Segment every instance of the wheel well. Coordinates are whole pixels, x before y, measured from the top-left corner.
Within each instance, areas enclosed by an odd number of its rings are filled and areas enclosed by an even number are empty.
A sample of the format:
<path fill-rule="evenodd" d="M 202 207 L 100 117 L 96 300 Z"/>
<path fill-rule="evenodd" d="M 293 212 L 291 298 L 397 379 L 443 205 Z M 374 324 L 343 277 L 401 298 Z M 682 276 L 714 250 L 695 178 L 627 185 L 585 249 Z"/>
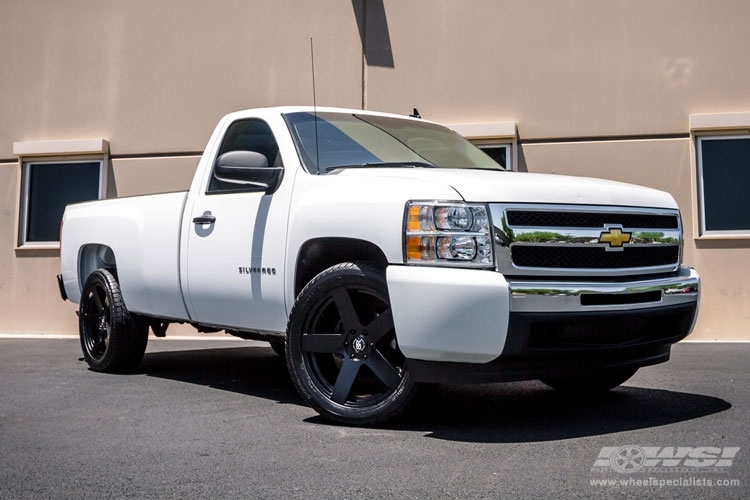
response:
<path fill-rule="evenodd" d="M 89 275 L 98 269 L 103 268 L 108 270 L 116 276 L 116 262 L 114 254 L 111 248 L 105 245 L 97 244 L 88 244 L 81 247 L 79 254 L 78 272 L 79 284 L 79 288 L 81 291 Z"/>
<path fill-rule="evenodd" d="M 295 282 L 295 296 L 299 294 L 306 284 L 322 271 L 336 264 L 344 262 L 367 262 L 379 269 L 384 269 L 387 265 L 387 260 L 382 250 L 376 245 L 368 241 L 348 238 L 318 238 L 306 242 L 300 250 L 297 260 Z"/>

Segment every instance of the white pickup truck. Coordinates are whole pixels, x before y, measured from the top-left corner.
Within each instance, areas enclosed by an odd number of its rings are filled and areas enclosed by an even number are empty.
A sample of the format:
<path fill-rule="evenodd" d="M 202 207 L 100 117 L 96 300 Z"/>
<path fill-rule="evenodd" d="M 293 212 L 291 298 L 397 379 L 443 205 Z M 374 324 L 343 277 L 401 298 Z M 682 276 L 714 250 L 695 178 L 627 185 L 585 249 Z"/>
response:
<path fill-rule="evenodd" d="M 122 371 L 134 368 L 144 355 L 149 329 L 163 337 L 170 322 L 190 323 L 200 331 L 221 331 L 247 339 L 267 340 L 286 360 L 291 378 L 303 399 L 328 419 L 351 425 L 372 425 L 401 415 L 422 386 L 438 383 L 476 383 L 539 379 L 556 389 L 571 391 L 608 390 L 626 381 L 639 367 L 667 361 L 672 344 L 687 336 L 695 323 L 699 299 L 699 275 L 681 264 L 683 242 L 680 212 L 668 193 L 612 181 L 505 171 L 485 154 L 448 128 L 421 119 L 366 111 L 329 108 L 280 107 L 233 112 L 219 122 L 204 151 L 189 191 L 82 203 L 67 206 L 61 228 L 61 273 L 58 277 L 62 298 L 79 304 L 80 339 L 85 359 L 94 371 Z"/>

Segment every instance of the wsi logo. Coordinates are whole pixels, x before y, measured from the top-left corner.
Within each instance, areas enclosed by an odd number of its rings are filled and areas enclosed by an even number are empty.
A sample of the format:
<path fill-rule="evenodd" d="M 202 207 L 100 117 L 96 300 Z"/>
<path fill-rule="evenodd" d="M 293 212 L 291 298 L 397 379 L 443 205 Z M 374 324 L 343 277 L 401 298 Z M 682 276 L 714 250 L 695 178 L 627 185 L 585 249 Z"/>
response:
<path fill-rule="evenodd" d="M 725 472 L 731 465 L 740 448 L 736 447 L 646 447 L 631 445 L 616 447 L 603 447 L 593 465 L 592 471 L 614 470 L 621 473 L 648 472 Z"/>

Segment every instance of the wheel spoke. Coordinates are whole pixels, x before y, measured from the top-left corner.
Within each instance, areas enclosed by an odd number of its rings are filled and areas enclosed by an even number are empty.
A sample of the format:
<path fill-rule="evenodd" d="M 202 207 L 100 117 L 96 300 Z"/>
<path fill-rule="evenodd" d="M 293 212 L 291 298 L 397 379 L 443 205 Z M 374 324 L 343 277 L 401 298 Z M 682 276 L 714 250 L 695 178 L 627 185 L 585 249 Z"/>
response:
<path fill-rule="evenodd" d="M 361 328 L 361 324 L 358 316 L 347 290 L 341 287 L 334 290 L 332 294 L 333 299 L 343 324 L 345 331 Z"/>
<path fill-rule="evenodd" d="M 360 362 L 345 359 L 340 370 L 336 380 L 332 396 L 333 401 L 340 404 L 344 404 L 347 399 L 358 374 L 361 364 Z"/>
<path fill-rule="evenodd" d="M 394 328 L 393 316 L 392 315 L 392 310 L 388 308 L 374 319 L 371 323 L 366 326 L 365 329 L 368 333 L 372 342 L 377 342 L 390 331 Z"/>
<path fill-rule="evenodd" d="M 101 300 L 101 298 L 99 295 L 99 290 L 98 288 L 94 288 L 92 292 L 94 304 L 98 313 L 98 314 L 102 314 L 105 309 L 104 305 Z"/>
<path fill-rule="evenodd" d="M 104 350 L 106 346 L 105 343 L 105 337 L 100 331 L 94 339 L 93 346 L 91 350 L 93 354 L 98 354 Z"/>
<path fill-rule="evenodd" d="M 344 336 L 340 334 L 303 334 L 301 342 L 302 352 L 325 353 L 344 353 Z"/>
<path fill-rule="evenodd" d="M 373 350 L 369 358 L 366 362 L 367 365 L 374 374 L 387 386 L 392 389 L 398 386 L 401 380 L 401 375 L 379 351 Z"/>

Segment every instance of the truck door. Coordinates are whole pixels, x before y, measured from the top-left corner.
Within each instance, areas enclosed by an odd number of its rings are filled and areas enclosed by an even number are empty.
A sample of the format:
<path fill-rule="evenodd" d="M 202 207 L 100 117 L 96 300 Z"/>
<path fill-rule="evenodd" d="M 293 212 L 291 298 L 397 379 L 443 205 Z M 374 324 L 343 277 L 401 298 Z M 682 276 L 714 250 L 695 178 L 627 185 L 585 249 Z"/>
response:
<path fill-rule="evenodd" d="M 212 171 L 206 190 L 195 197 L 192 207 L 188 206 L 185 217 L 189 219 L 183 228 L 189 228 L 183 240 L 183 291 L 192 321 L 208 325 L 284 332 L 286 317 L 283 289 L 284 253 L 291 180 L 282 178 L 281 184 L 274 194 L 267 194 L 256 187 L 220 181 Z M 216 157 L 230 151 L 252 151 L 266 156 L 268 166 L 282 166 L 278 145 L 268 124 L 261 119 L 242 119 L 234 122 L 228 127 Z"/>

